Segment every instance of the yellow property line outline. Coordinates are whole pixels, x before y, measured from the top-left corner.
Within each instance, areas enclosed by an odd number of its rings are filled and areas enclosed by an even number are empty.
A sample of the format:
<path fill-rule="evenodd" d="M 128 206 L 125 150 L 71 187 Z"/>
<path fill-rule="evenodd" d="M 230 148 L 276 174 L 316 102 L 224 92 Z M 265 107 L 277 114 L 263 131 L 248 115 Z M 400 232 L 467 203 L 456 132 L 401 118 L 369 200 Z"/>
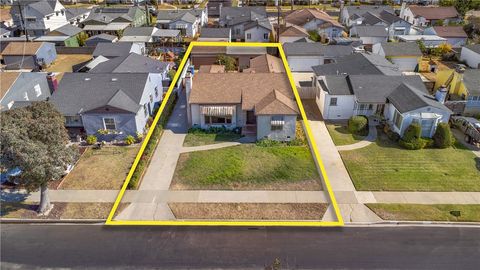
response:
<path fill-rule="evenodd" d="M 154 119 L 149 130 L 121 189 L 110 212 L 105 224 L 108 225 L 149 225 L 194 226 L 344 226 L 344 222 L 334 195 L 320 155 L 317 148 L 304 108 L 297 90 L 283 49 L 280 43 L 267 43 L 245 42 L 240 43 L 228 42 L 191 42 L 187 49 L 178 69 Z M 181 74 L 192 49 L 195 46 L 221 46 L 225 47 L 229 46 L 236 47 L 269 47 L 278 49 L 285 68 L 286 72 L 303 119 L 306 131 L 308 137 L 320 170 L 337 219 L 337 221 L 218 221 L 174 220 L 170 221 L 126 220 L 113 220 L 116 211 L 122 199 L 133 174 L 137 166 L 147 144 L 153 132 L 171 94 Z"/>

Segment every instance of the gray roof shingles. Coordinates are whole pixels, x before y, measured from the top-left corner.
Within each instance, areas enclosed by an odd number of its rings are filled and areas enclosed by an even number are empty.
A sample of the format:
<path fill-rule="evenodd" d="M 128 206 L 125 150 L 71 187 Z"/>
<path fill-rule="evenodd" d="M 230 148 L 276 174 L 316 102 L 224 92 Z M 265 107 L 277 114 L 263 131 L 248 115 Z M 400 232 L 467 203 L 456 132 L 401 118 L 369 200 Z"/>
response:
<path fill-rule="evenodd" d="M 400 75 L 401 73 L 396 65 L 393 64 L 382 56 L 373 54 L 361 53 L 357 53 L 349 55 L 337 59 L 335 63 L 325 64 L 311 67 L 317 76 L 328 75 L 348 74 L 349 75 L 370 75 L 374 74 L 381 75 L 379 74 L 390 75 Z"/>
<path fill-rule="evenodd" d="M 403 113 L 419 109 L 425 107 L 429 106 L 433 107 L 447 111 L 451 111 L 449 109 L 439 102 L 432 96 L 425 92 L 420 91 L 416 88 L 406 83 L 402 83 L 387 97 L 388 101 L 392 103 L 397 110 L 401 113 Z"/>
<path fill-rule="evenodd" d="M 99 64 L 89 71 L 89 73 L 163 73 L 169 67 L 169 63 L 159 61 L 145 56 L 139 55 L 135 53 L 130 53 L 129 55 L 117 57 Z"/>
<path fill-rule="evenodd" d="M 348 55 L 353 53 L 353 47 L 346 45 L 324 45 L 320 43 L 311 43 L 301 42 L 299 43 L 284 43 L 283 47 L 287 56 L 320 56 L 339 57 Z"/>

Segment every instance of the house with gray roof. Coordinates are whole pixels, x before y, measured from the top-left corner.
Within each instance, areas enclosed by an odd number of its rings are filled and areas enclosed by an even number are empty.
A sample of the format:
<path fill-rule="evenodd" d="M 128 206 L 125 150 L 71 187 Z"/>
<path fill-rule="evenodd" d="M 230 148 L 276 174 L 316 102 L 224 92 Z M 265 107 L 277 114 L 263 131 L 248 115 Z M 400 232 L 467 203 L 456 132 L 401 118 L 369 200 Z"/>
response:
<path fill-rule="evenodd" d="M 157 37 L 154 35 L 159 29 L 156 27 L 127 27 L 123 32 L 123 34 L 119 41 L 122 42 L 148 43 L 152 43 L 158 41 Z"/>
<path fill-rule="evenodd" d="M 385 10 L 381 10 L 383 11 L 377 13 L 368 11 L 356 19 L 356 23 L 350 27 L 357 25 L 370 26 L 384 26 L 387 30 L 389 39 L 392 40 L 399 35 L 409 35 L 412 25 L 410 23 L 394 14 Z"/>
<path fill-rule="evenodd" d="M 468 66 L 476 69 L 480 68 L 480 44 L 471 44 L 473 45 L 469 45 L 462 47 L 460 59 L 462 60 L 460 61 L 465 61 Z"/>
<path fill-rule="evenodd" d="M 326 45 L 319 43 L 295 42 L 293 43 L 284 43 L 283 48 L 291 71 L 296 72 L 313 72 L 311 67 L 335 62 L 339 58 L 349 55 L 353 53 L 353 47 L 346 45 Z"/>
<path fill-rule="evenodd" d="M 407 71 L 411 72 L 417 70 L 421 60 L 422 54 L 418 44 L 413 42 L 407 43 L 391 42 L 386 43 L 378 43 L 373 45 L 372 52 L 379 55 L 383 56 L 394 64 L 397 65 L 400 71 Z"/>
<path fill-rule="evenodd" d="M 111 43 L 116 42 L 118 41 L 118 37 L 113 35 L 104 34 L 100 34 L 98 35 L 90 36 L 85 42 L 85 44 L 86 46 L 95 47 L 100 43 Z"/>
<path fill-rule="evenodd" d="M 202 28 L 201 31 L 200 38 L 199 36 L 198 41 L 217 41 L 230 42 L 231 40 L 231 29 L 229 28 Z"/>
<path fill-rule="evenodd" d="M 35 101 L 43 101 L 49 98 L 52 90 L 47 79 L 47 73 L 37 72 L 1 72 L 0 95 L 0 110 L 2 111 L 11 109 L 15 107 L 19 104 L 29 103 Z M 52 76 L 50 79 L 54 79 Z"/>
<path fill-rule="evenodd" d="M 341 74 L 348 75 L 401 75 L 401 72 L 398 66 L 390 62 L 384 57 L 377 54 L 365 53 L 355 53 L 337 59 L 335 63 L 326 64 L 312 67 L 313 70 L 316 76 L 331 75 L 337 75 Z"/>
<path fill-rule="evenodd" d="M 340 13 L 340 22 L 346 26 L 350 27 L 357 24 L 363 20 L 363 15 L 368 12 L 375 15 L 379 14 L 384 11 L 394 14 L 394 10 L 393 10 L 392 6 L 386 5 L 382 6 L 376 5 L 367 5 L 355 6 L 353 5 L 349 6 L 345 5 L 342 9 Z"/>
<path fill-rule="evenodd" d="M 347 119 L 355 115 L 362 115 L 366 116 L 377 115 L 385 118 L 395 132 L 402 136 L 406 128 L 413 122 L 418 122 L 422 127 L 422 136 L 427 137 L 433 136 L 437 125 L 448 121 L 452 112 L 440 102 L 429 94 L 419 75 L 409 76 L 399 75 L 395 76 L 381 75 L 327 75 L 314 78 L 312 83 L 316 90 L 316 102 L 324 119 L 334 120 Z"/>
<path fill-rule="evenodd" d="M 90 35 L 107 34 L 119 36 L 127 27 L 139 27 L 147 24 L 146 13 L 143 7 L 135 6 L 130 7 L 115 8 L 109 7 L 97 7 L 93 8 L 89 15 L 82 23 L 84 31 Z"/>
<path fill-rule="evenodd" d="M 78 37 L 83 31 L 82 29 L 76 26 L 69 24 L 67 24 L 55 30 L 48 33 L 48 35 L 37 38 L 36 41 L 43 41 L 55 43 L 56 46 L 75 47 L 79 47 Z"/>
<path fill-rule="evenodd" d="M 143 55 L 146 49 L 138 43 L 126 42 L 107 43 L 101 42 L 103 43 L 98 43 L 92 55 L 95 58 L 99 56 L 102 56 L 110 59 L 121 56 L 125 56 L 133 52 L 138 54 Z"/>
<path fill-rule="evenodd" d="M 91 9 L 79 7 L 77 8 L 66 8 L 65 13 L 66 11 L 66 17 L 70 24 L 77 26 L 81 24 L 89 15 L 91 11 Z"/>
<path fill-rule="evenodd" d="M 49 0 L 43 1 L 37 0 L 39 1 L 22 1 L 22 6 L 21 4 L 23 15 L 23 23 L 19 7 L 18 5 L 12 5 L 10 12 L 15 26 L 19 28 L 23 25 L 27 30 L 28 34 L 32 36 L 42 36 L 64 25 L 69 23 L 66 16 L 66 8 L 57 0 Z"/>
<path fill-rule="evenodd" d="M 226 27 L 231 29 L 232 39 L 236 40 L 254 42 L 269 42 L 271 35 L 273 35 L 273 27 L 268 18 L 265 7 L 254 7 L 247 6 L 243 7 L 223 7 L 220 12 L 219 23 L 220 27 Z"/>
<path fill-rule="evenodd" d="M 157 14 L 157 18 L 156 25 L 159 29 L 173 29 L 180 30 L 182 36 L 187 37 L 195 37 L 199 31 L 200 27 L 208 23 L 208 15 L 206 15 L 206 9 L 192 9 L 188 10 L 184 9 L 177 9 L 173 10 L 159 10 Z"/>
<path fill-rule="evenodd" d="M 101 141 L 120 140 L 128 136 L 146 132 L 148 118 L 152 116 L 156 107 L 162 99 L 161 82 L 158 78 L 147 73 L 65 73 L 58 86 L 58 90 L 53 93 L 50 100 L 65 118 L 65 125 L 70 131 L 97 135 Z"/>
<path fill-rule="evenodd" d="M 380 25 L 376 25 L 372 26 L 368 25 L 354 25 L 350 30 L 349 37 L 356 37 L 362 40 L 362 42 L 366 50 L 371 50 L 372 46 L 377 43 L 387 42 L 389 36 L 387 27 Z"/>

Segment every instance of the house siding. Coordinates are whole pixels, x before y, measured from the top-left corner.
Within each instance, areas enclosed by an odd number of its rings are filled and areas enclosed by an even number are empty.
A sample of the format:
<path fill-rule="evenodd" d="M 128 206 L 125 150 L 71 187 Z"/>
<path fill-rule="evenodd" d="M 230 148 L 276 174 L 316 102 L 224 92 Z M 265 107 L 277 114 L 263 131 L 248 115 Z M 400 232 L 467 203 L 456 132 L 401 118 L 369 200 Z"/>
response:
<path fill-rule="evenodd" d="M 313 66 L 322 65 L 324 64 L 324 57 L 322 56 L 318 56 L 310 55 L 308 56 L 288 56 L 287 59 L 291 71 L 296 72 L 313 72 L 312 68 Z"/>
<path fill-rule="evenodd" d="M 473 51 L 465 47 L 463 47 L 461 53 L 461 60 L 466 62 L 469 67 L 474 68 L 476 69 L 480 67 L 480 54 Z"/>
<path fill-rule="evenodd" d="M 244 38 L 246 42 L 269 42 L 270 32 L 271 31 L 262 27 L 257 26 L 244 31 L 245 32 L 245 36 Z M 249 33 L 251 35 L 249 39 L 248 37 Z M 267 38 L 264 37 L 265 34 L 267 34 Z"/>
<path fill-rule="evenodd" d="M 47 81 L 45 73 L 21 73 L 18 77 L 7 93 L 3 97 L 0 102 L 0 107 L 4 110 L 9 109 L 8 107 L 9 103 L 13 102 L 26 101 L 42 101 L 47 99 L 50 95 L 50 88 Z M 38 96 L 35 90 L 35 86 L 42 92 Z"/>
<path fill-rule="evenodd" d="M 289 141 L 295 139 L 296 129 L 296 116 L 292 115 L 284 115 L 284 125 L 282 130 L 274 131 L 271 130 L 271 115 L 261 115 L 257 117 L 257 140 L 265 138 L 282 141 Z"/>

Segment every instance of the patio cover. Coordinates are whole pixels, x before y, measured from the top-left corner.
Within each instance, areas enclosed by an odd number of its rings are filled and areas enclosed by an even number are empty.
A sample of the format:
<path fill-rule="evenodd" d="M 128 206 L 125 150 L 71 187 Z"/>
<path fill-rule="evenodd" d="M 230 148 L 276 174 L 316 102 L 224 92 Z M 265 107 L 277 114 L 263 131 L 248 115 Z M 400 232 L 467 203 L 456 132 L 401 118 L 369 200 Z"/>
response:
<path fill-rule="evenodd" d="M 232 116 L 235 108 L 234 106 L 205 106 L 201 107 L 201 112 L 203 115 L 210 116 Z"/>

